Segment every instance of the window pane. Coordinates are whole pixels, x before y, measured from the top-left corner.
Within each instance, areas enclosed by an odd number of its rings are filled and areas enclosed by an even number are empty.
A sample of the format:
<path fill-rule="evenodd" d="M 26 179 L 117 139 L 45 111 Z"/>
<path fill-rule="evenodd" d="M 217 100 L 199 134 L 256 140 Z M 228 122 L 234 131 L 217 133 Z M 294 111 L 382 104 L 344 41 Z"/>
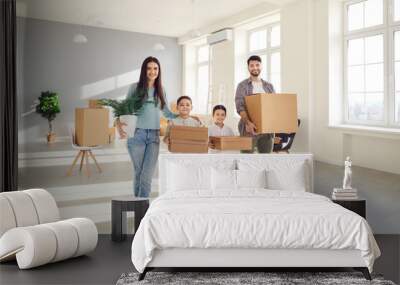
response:
<path fill-rule="evenodd" d="M 268 64 L 267 60 L 267 56 L 265 54 L 263 55 L 259 55 L 261 59 L 262 62 L 261 77 L 262 78 L 265 80 L 268 80 L 267 75 L 267 68 Z"/>
<path fill-rule="evenodd" d="M 376 35 L 378 36 L 374 36 L 365 38 L 365 61 L 367 64 L 370 63 L 374 63 L 383 62 L 383 35 Z"/>
<path fill-rule="evenodd" d="M 376 92 L 383 91 L 383 85 L 384 87 L 383 78 L 383 64 L 374 64 L 370 65 L 365 66 L 365 77 L 366 91 L 369 92 Z"/>
<path fill-rule="evenodd" d="M 271 47 L 276 47 L 280 46 L 280 25 L 276 25 L 278 26 L 273 26 L 271 29 Z"/>
<path fill-rule="evenodd" d="M 397 94 L 396 92 L 395 105 L 395 118 L 396 122 L 400 122 L 400 92 L 398 92 Z"/>
<path fill-rule="evenodd" d="M 394 3 L 394 21 L 399 21 L 400 19 L 400 0 L 395 0 Z"/>
<path fill-rule="evenodd" d="M 348 30 L 350 31 L 363 28 L 364 24 L 363 22 L 364 14 L 364 2 L 360 2 L 360 3 L 353 4 L 348 6 Z"/>
<path fill-rule="evenodd" d="M 348 97 L 349 109 L 349 119 L 352 120 L 364 120 L 367 118 L 365 105 L 364 102 L 364 94 L 362 93 L 350 93 Z"/>
<path fill-rule="evenodd" d="M 276 52 L 271 54 L 271 73 L 280 73 L 280 52 Z"/>
<path fill-rule="evenodd" d="M 348 67 L 348 90 L 350 93 L 357 92 L 363 92 L 364 90 L 364 67 L 362 66 L 356 66 L 352 67 Z"/>
<path fill-rule="evenodd" d="M 201 46 L 203 47 L 199 47 L 198 52 L 198 62 L 205 62 L 209 60 L 209 46 Z"/>
<path fill-rule="evenodd" d="M 367 120 L 370 120 L 379 121 L 383 120 L 383 101 L 384 97 L 383 93 L 370 93 L 366 94 L 366 104 Z"/>
<path fill-rule="evenodd" d="M 197 97 L 195 101 L 193 106 L 194 110 L 196 113 L 205 114 L 207 111 L 208 96 L 209 80 L 209 70 L 208 65 L 203 65 L 198 68 L 197 83 Z"/>
<path fill-rule="evenodd" d="M 261 31 L 253 32 L 250 35 L 250 45 L 249 47 L 250 51 L 260 50 L 261 49 L 265 49 L 267 46 L 267 30 L 259 30 Z"/>
<path fill-rule="evenodd" d="M 400 60 L 400 31 L 396 31 L 398 32 L 395 32 L 395 49 L 394 47 L 395 53 L 395 60 Z"/>
<path fill-rule="evenodd" d="M 383 0 L 369 0 L 365 2 L 365 26 L 363 27 L 369 27 L 377 25 L 381 25 L 383 22 Z"/>
<path fill-rule="evenodd" d="M 270 84 L 271 82 L 275 90 L 275 92 L 279 93 L 281 90 L 281 82 L 280 73 L 272 73 L 271 75 L 271 79 Z"/>
<path fill-rule="evenodd" d="M 400 92 L 400 61 L 395 63 L 395 90 L 398 92 Z"/>
<path fill-rule="evenodd" d="M 348 40 L 348 65 L 356 65 L 363 64 L 364 62 L 364 39 L 356 39 L 352 40 Z"/>

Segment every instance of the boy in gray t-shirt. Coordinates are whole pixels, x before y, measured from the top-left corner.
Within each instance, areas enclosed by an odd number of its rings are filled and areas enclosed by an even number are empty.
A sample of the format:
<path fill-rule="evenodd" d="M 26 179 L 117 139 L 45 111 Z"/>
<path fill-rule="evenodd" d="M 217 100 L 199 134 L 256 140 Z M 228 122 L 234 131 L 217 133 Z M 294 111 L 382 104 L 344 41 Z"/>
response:
<path fill-rule="evenodd" d="M 169 145 L 169 140 L 170 130 L 171 126 L 175 125 L 184 126 L 197 127 L 201 127 L 202 125 L 201 121 L 190 116 L 190 113 L 192 109 L 192 101 L 190 97 L 188 96 L 182 96 L 178 98 L 177 103 L 178 117 L 175 118 L 168 121 L 168 124 L 164 138 L 164 142 Z"/>

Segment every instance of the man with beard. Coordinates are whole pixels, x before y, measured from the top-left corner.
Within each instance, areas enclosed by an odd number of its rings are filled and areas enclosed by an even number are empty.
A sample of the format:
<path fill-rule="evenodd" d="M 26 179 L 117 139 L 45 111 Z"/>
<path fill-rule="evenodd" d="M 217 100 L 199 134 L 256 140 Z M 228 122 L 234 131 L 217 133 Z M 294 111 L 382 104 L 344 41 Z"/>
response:
<path fill-rule="evenodd" d="M 256 127 L 253 122 L 250 121 L 245 104 L 245 96 L 249 96 L 258 93 L 275 93 L 274 89 L 272 84 L 264 80 L 260 76 L 262 66 L 261 57 L 254 55 L 249 57 L 247 61 L 250 77 L 239 83 L 237 87 L 235 98 L 236 109 L 241 118 L 238 125 L 240 136 L 253 136 L 253 149 L 250 151 L 241 151 L 244 152 L 248 152 L 253 153 L 256 145 L 259 153 L 272 153 L 274 142 L 274 134 L 261 134 L 257 133 Z"/>

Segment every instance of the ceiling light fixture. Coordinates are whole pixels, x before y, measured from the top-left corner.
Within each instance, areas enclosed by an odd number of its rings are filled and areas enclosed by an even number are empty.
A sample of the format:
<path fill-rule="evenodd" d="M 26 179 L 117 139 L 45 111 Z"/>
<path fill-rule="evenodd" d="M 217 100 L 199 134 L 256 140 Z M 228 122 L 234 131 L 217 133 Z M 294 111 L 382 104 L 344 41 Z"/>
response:
<path fill-rule="evenodd" d="M 164 45 L 161 43 L 156 43 L 155 45 L 154 43 L 153 50 L 156 51 L 162 51 L 166 49 Z"/>
<path fill-rule="evenodd" d="M 88 41 L 87 37 L 84 35 L 80 33 L 76 34 L 75 34 L 73 38 L 73 42 L 75 43 L 84 44 L 82 43 L 87 43 Z"/>

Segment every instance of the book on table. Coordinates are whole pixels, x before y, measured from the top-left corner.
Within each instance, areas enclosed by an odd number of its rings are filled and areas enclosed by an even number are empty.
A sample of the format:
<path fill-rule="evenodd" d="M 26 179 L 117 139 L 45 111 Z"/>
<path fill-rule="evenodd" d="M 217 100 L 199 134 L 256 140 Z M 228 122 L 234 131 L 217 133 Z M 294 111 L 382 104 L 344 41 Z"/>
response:
<path fill-rule="evenodd" d="M 332 195 L 332 199 L 339 200 L 354 200 L 358 199 L 358 194 L 357 189 L 354 188 L 350 189 L 334 188 Z"/>

